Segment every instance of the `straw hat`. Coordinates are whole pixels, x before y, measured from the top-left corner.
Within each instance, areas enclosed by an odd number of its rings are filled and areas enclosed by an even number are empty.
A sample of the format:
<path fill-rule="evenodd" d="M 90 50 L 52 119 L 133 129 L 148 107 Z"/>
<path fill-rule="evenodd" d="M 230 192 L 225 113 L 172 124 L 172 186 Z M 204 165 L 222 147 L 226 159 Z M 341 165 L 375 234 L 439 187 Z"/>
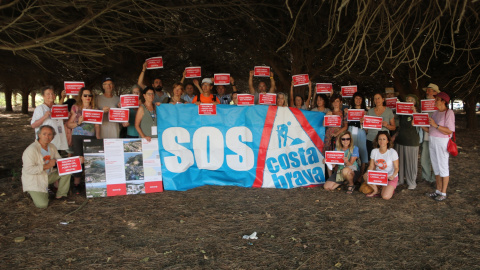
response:
<path fill-rule="evenodd" d="M 394 88 L 392 87 L 386 87 L 385 89 L 385 93 L 387 94 L 391 94 L 393 93 L 396 98 L 399 94 L 399 92 L 395 92 Z"/>
<path fill-rule="evenodd" d="M 435 84 L 431 83 L 425 88 L 422 89 L 425 91 L 428 89 L 426 88 L 430 88 L 434 90 L 437 94 L 440 93 L 439 87 Z"/>

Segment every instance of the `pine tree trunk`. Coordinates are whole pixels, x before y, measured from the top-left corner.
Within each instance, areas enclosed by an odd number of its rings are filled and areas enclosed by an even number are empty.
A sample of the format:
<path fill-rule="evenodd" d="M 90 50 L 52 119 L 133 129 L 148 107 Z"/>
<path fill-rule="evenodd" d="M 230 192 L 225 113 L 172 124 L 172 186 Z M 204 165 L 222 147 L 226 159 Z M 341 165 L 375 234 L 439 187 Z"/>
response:
<path fill-rule="evenodd" d="M 8 112 L 13 112 L 12 101 L 12 89 L 7 86 L 5 88 L 5 92 L 6 110 Z"/>

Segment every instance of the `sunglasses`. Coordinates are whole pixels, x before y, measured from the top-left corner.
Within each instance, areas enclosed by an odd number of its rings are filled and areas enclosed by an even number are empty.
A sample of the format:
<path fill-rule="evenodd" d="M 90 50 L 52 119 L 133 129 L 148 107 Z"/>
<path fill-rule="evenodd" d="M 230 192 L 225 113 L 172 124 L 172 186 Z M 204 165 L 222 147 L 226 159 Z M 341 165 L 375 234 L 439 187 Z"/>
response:
<path fill-rule="evenodd" d="M 93 95 L 92 94 L 88 95 L 89 94 L 84 94 L 83 97 L 93 97 Z"/>
<path fill-rule="evenodd" d="M 341 138 L 342 141 L 349 141 L 352 139 L 350 138 Z"/>

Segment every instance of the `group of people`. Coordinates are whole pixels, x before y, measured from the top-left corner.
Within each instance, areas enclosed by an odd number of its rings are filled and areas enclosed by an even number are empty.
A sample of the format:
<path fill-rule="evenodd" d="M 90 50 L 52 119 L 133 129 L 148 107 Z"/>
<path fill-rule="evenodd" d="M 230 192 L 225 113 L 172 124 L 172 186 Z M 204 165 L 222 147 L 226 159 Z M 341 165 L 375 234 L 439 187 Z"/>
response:
<path fill-rule="evenodd" d="M 422 145 L 422 176 L 428 181 L 436 181 L 437 190 L 426 195 L 440 201 L 446 199 L 446 191 L 449 179 L 447 143 L 449 135 L 454 131 L 454 114 L 448 107 L 449 98 L 447 94 L 439 91 L 438 86 L 431 84 L 425 89 L 427 98 L 436 99 L 437 112 L 431 114 L 430 127 L 419 129 L 412 126 L 412 116 L 398 116 L 399 126 L 395 122 L 395 115 L 392 110 L 385 106 L 385 97 L 389 94 L 380 93 L 374 94 L 374 106 L 367 111 L 365 97 L 360 93 L 355 93 L 348 108 L 342 105 L 342 97 L 336 94 L 325 95 L 315 93 L 312 100 L 312 83 L 308 83 L 309 93 L 307 98 L 293 95 L 293 82 L 290 91 L 290 104 L 286 93 L 277 93 L 277 106 L 287 107 L 289 103 L 291 107 L 342 116 L 342 127 L 326 127 L 323 152 L 332 150 L 345 151 L 345 164 L 334 168 L 324 187 L 329 190 L 335 189 L 344 182 L 348 183 L 347 193 L 352 193 L 355 188 L 354 183 L 361 181 L 365 169 L 387 171 L 389 176 L 389 185 L 381 190 L 374 185 L 369 185 L 373 191 L 366 195 L 370 197 L 381 196 L 385 199 L 391 198 L 397 184 L 407 183 L 410 190 L 416 187 L 417 160 L 418 150 Z M 62 92 L 60 103 L 68 104 L 70 115 L 67 121 L 50 118 L 51 110 L 55 100 L 55 93 L 52 85 L 41 89 L 44 103 L 36 107 L 30 125 L 35 129 L 36 139 L 23 153 L 22 183 L 24 191 L 29 193 L 37 207 L 43 208 L 48 205 L 47 186 L 54 182 L 56 186 L 55 198 L 61 199 L 66 197 L 70 187 L 70 176 L 59 176 L 54 168 L 56 159 L 61 158 L 57 150 L 63 150 L 73 156 L 83 157 L 83 139 L 119 138 L 122 126 L 125 130 L 124 138 L 144 138 L 149 141 L 157 137 L 156 130 L 157 115 L 155 107 L 165 103 L 175 104 L 192 103 L 237 104 L 237 95 L 241 93 L 236 88 L 234 77 L 230 77 L 231 93 L 227 94 L 225 86 L 217 86 L 213 94 L 213 78 L 204 78 L 200 83 L 197 79 L 185 84 L 185 71 L 180 82 L 174 84 L 171 93 L 164 89 L 161 78 L 155 78 L 149 86 L 143 82 L 147 67 L 145 62 L 136 84 L 131 87 L 131 93 L 139 95 L 140 107 L 129 109 L 129 119 L 127 123 L 108 122 L 109 109 L 121 107 L 120 98 L 114 94 L 114 80 L 108 76 L 102 80 L 102 95 L 96 96 L 91 89 L 82 88 L 75 99 L 65 101 L 66 93 Z M 349 109 L 364 109 L 367 115 L 383 117 L 382 130 L 362 129 L 362 121 L 347 121 L 346 116 Z M 250 70 L 249 79 L 249 93 L 254 95 L 256 105 L 259 101 L 259 94 L 277 92 L 273 72 L 270 73 L 270 89 L 262 80 L 255 89 L 253 82 L 254 72 Z M 104 113 L 102 125 L 84 123 L 82 113 L 83 109 L 101 109 Z M 81 190 L 81 172 L 73 175 L 73 193 L 79 194 Z M 406 101 L 414 101 L 415 111 L 419 105 L 418 97 L 409 94 Z M 394 150 L 392 147 L 394 140 L 396 145 Z M 195 95 L 195 87 L 199 93 Z"/>

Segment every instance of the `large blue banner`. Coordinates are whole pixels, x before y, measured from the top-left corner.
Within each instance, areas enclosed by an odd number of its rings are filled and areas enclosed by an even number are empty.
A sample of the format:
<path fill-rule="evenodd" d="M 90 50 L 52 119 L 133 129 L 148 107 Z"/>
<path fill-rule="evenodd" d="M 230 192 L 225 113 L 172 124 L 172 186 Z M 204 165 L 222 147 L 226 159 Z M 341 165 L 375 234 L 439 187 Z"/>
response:
<path fill-rule="evenodd" d="M 205 185 L 231 185 L 245 187 L 290 188 L 324 183 L 324 167 L 322 154 L 324 131 L 323 122 L 324 114 L 283 107 L 269 106 L 245 106 L 217 105 L 217 115 L 198 115 L 198 105 L 190 104 L 163 104 L 157 107 L 157 122 L 159 149 L 161 157 L 164 190 L 185 190 Z"/>

